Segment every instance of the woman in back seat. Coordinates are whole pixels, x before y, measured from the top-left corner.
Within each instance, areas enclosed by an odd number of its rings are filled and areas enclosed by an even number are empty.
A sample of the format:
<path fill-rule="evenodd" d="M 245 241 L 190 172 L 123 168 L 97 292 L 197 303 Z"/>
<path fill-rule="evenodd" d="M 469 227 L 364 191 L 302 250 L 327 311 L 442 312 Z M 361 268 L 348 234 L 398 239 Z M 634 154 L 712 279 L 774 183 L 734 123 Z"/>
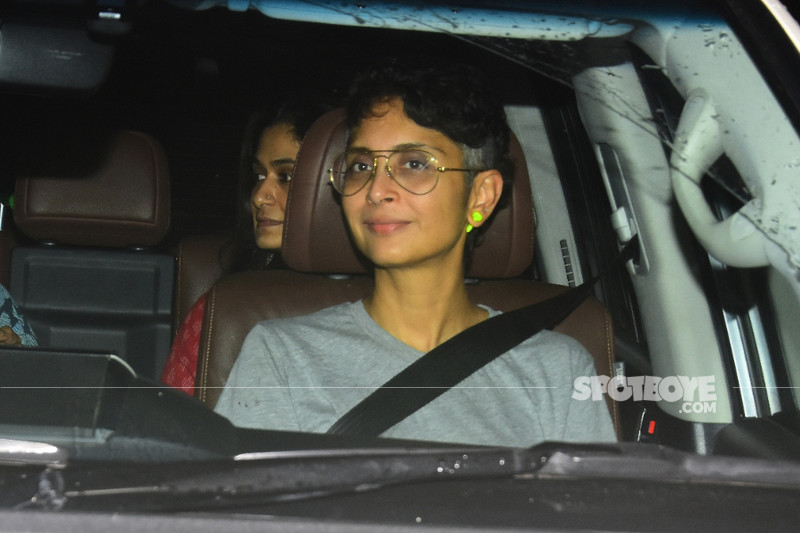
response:
<path fill-rule="evenodd" d="M 324 110 L 306 102 L 292 101 L 283 105 L 276 114 L 258 113 L 250 122 L 246 131 L 240 163 L 239 192 L 237 206 L 237 230 L 233 239 L 220 255 L 224 275 L 242 271 L 284 267 L 279 253 L 282 237 L 284 212 L 295 160 L 302 140 L 311 124 Z M 207 298 L 205 293 L 195 303 L 187 315 L 175 338 L 161 377 L 163 383 L 193 395 L 197 365 L 201 329 Z"/>

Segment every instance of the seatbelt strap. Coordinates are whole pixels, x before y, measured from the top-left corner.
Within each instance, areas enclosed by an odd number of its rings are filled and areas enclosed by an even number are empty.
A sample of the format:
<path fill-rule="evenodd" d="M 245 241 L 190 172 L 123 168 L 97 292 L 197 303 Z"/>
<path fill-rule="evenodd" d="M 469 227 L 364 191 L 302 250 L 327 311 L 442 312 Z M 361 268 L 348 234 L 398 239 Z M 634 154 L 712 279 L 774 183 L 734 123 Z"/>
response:
<path fill-rule="evenodd" d="M 586 299 L 597 280 L 634 257 L 637 240 L 635 236 L 623 249 L 615 260 L 599 275 L 577 287 L 568 290 L 552 298 L 487 319 L 461 332 L 422 356 L 360 402 L 333 424 L 327 433 L 347 435 L 378 436 L 465 379 L 479 369 L 543 329 L 552 329 L 562 321 Z"/>

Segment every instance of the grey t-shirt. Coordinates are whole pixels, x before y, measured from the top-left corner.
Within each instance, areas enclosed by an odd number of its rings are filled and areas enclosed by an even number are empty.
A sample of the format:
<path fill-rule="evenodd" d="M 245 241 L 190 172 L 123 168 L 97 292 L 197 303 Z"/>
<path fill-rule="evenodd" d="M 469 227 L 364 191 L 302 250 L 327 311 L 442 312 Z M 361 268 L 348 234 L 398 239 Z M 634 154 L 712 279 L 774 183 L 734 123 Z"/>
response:
<path fill-rule="evenodd" d="M 323 433 L 359 401 L 424 354 L 387 333 L 367 314 L 362 301 L 337 305 L 303 317 L 260 322 L 249 333 L 215 409 L 238 426 Z M 511 446 L 529 446 L 542 441 L 599 442 L 617 440 L 605 401 L 571 399 L 575 377 L 595 375 L 592 357 L 572 338 L 550 331 L 542 331 L 483 367 L 460 383 L 382 434 L 386 437 L 460 443 Z M 492 317 L 499 312 L 489 309 Z"/>

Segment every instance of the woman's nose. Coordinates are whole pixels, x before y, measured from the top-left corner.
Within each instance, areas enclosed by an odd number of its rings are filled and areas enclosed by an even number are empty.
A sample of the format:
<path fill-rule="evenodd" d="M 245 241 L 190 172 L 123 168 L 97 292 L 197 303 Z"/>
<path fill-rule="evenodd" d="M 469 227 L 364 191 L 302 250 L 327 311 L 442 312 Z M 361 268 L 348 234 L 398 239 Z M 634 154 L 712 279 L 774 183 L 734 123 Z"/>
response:
<path fill-rule="evenodd" d="M 258 183 L 253 193 L 253 202 L 256 207 L 259 207 L 263 205 L 272 205 L 279 201 L 281 194 L 281 188 L 275 182 L 276 180 L 268 176 L 263 180 Z"/>
<path fill-rule="evenodd" d="M 397 193 L 397 184 L 388 172 L 388 167 L 385 159 L 379 158 L 375 164 L 375 171 L 370 181 L 367 185 L 367 197 L 371 202 L 376 203 L 383 201 L 392 201 Z"/>

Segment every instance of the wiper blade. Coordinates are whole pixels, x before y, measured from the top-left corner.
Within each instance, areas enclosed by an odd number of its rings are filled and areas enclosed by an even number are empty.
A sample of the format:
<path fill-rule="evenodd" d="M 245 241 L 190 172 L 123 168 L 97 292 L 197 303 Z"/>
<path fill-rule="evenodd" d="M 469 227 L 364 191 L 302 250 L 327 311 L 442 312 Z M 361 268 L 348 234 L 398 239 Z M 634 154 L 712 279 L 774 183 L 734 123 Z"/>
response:
<path fill-rule="evenodd" d="M 332 450 L 246 454 L 231 460 L 177 463 L 166 465 L 103 465 L 107 471 L 100 476 L 86 476 L 93 467 L 89 464 L 69 468 L 64 471 L 66 489 L 65 494 L 68 509 L 105 508 L 122 505 L 140 510 L 181 511 L 291 500 L 333 494 L 366 491 L 393 484 L 461 478 L 509 477 L 527 469 L 526 451 L 510 449 L 396 449 Z M 73 479 L 80 480 L 79 489 L 73 489 Z"/>
<path fill-rule="evenodd" d="M 529 473 L 544 462 L 530 461 L 530 451 L 523 449 L 463 447 L 440 447 L 420 448 L 397 447 L 391 448 L 343 449 L 285 451 L 243 454 L 231 459 L 161 463 L 76 462 L 59 469 L 47 469 L 42 472 L 31 471 L 18 479 L 26 479 L 28 493 L 15 487 L 18 501 L 5 503 L 49 509 L 88 510 L 99 509 L 120 509 L 140 511 L 187 511 L 291 500 L 334 494 L 365 491 L 396 484 L 454 479 L 509 478 L 522 473 Z M 44 505 L 38 487 L 31 481 L 46 474 L 51 486 L 65 487 L 58 499 L 60 506 Z M 0 479 L 13 478 L 7 467 L 5 473 L 0 466 Z"/>
<path fill-rule="evenodd" d="M 487 448 L 398 448 L 270 452 L 240 455 L 234 459 L 163 464 L 80 463 L 47 472 L 52 486 L 65 487 L 58 499 L 59 505 L 46 507 L 73 510 L 114 509 L 130 511 L 185 511 L 240 507 L 338 494 L 362 492 L 399 484 L 440 482 L 454 480 L 481 480 L 614 479 L 631 479 L 664 482 L 715 483 L 800 489 L 800 464 L 741 458 L 700 456 L 653 445 L 629 444 L 583 445 L 546 443 L 529 449 Z"/>

